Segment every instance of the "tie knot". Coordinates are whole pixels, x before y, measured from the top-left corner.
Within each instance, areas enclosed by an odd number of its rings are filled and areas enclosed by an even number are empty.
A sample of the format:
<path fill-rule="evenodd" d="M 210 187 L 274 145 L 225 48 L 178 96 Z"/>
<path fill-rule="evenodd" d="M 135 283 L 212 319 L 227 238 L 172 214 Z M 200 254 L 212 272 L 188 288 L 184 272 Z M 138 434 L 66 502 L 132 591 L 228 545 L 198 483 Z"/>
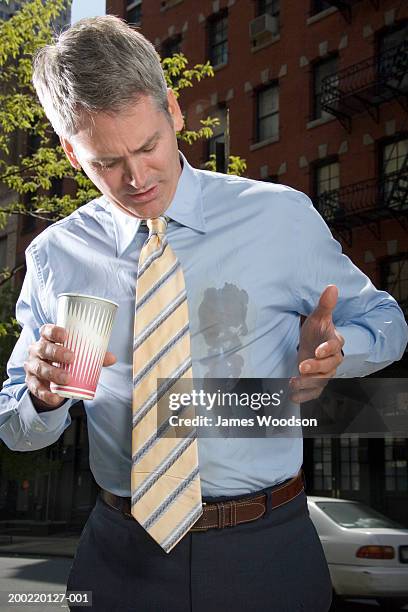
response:
<path fill-rule="evenodd" d="M 157 217 L 159 218 L 149 219 L 147 221 L 147 225 L 149 229 L 149 237 L 153 235 L 165 235 L 167 227 L 167 222 L 164 217 Z"/>

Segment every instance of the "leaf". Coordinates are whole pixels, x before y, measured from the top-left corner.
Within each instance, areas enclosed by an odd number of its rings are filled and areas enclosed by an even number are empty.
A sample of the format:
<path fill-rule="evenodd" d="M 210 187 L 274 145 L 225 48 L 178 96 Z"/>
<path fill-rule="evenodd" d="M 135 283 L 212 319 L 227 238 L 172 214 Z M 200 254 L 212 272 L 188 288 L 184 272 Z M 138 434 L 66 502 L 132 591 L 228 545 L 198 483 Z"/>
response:
<path fill-rule="evenodd" d="M 7 192 L 7 204 L 0 208 L 0 230 L 5 228 L 10 217 L 18 215 L 42 219 L 50 223 L 65 217 L 100 194 L 85 174 L 74 170 L 70 165 L 40 105 L 31 82 L 32 74 L 32 58 L 37 49 L 50 42 L 53 34 L 52 21 L 70 4 L 64 0 L 26 0 L 9 21 L 0 21 L 0 181 L 3 192 Z M 17 291 L 13 289 L 16 270 L 4 269 L 0 274 L 0 369 L 6 378 L 6 364 L 20 330 L 14 314 Z M 209 62 L 190 67 L 187 57 L 182 52 L 161 60 L 166 81 L 178 98 L 186 88 L 191 89 L 198 82 L 214 76 L 214 71 Z M 219 125 L 219 118 L 207 117 L 202 119 L 198 130 L 183 129 L 177 136 L 181 140 L 190 144 L 213 137 L 213 128 Z M 246 170 L 245 160 L 231 156 L 229 170 L 239 173 Z M 62 180 L 69 184 L 70 190 L 62 196 L 55 195 L 55 183 Z M 17 155 L 17 143 L 28 143 L 23 154 Z M 215 157 L 213 164 L 215 170 Z"/>

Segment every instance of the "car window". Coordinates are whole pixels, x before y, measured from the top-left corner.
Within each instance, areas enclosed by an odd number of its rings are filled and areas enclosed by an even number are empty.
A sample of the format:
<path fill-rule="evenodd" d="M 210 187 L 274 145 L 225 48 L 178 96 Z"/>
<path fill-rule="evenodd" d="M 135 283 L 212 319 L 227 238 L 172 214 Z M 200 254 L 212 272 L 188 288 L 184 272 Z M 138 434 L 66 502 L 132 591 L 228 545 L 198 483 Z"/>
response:
<path fill-rule="evenodd" d="M 367 506 L 358 502 L 315 502 L 320 509 L 339 525 L 346 528 L 403 528 L 402 526 Z"/>

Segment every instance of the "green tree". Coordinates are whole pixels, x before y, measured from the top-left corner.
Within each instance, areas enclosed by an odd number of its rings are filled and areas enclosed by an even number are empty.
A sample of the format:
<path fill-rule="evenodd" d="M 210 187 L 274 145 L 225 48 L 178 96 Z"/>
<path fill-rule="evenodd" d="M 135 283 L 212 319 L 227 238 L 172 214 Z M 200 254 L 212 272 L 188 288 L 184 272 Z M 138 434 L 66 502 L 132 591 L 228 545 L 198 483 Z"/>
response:
<path fill-rule="evenodd" d="M 0 198 L 0 228 L 5 228 L 10 215 L 22 215 L 44 220 L 51 223 L 70 214 L 80 206 L 99 195 L 95 187 L 83 173 L 73 170 L 63 152 L 37 98 L 31 82 L 32 72 L 32 58 L 37 49 L 51 41 L 53 32 L 52 24 L 67 7 L 70 0 L 29 0 L 7 21 L 0 21 L 0 193 L 8 192 L 15 195 L 2 207 Z M 15 295 L 12 291 L 14 274 L 25 265 L 19 265 L 13 270 L 7 268 L 0 271 L 0 371 L 4 377 L 5 363 L 18 334 L 18 326 L 14 316 Z M 203 79 L 214 76 L 214 72 L 209 62 L 189 68 L 187 58 L 182 54 L 177 54 L 161 60 L 168 85 L 172 87 L 178 97 L 183 89 L 190 88 Z M 201 127 L 197 130 L 183 129 L 178 135 L 180 140 L 190 144 L 198 140 L 211 138 L 219 119 L 208 117 L 201 121 Z M 73 194 L 55 195 L 53 188 L 55 179 L 71 179 L 74 185 Z M 229 156 L 229 173 L 242 174 L 246 168 L 245 161 L 236 156 Z M 26 153 L 17 157 L 14 152 L 16 142 L 35 142 L 31 152 L 27 146 Z M 215 170 L 215 160 L 210 158 L 208 167 Z"/>
<path fill-rule="evenodd" d="M 52 34 L 51 22 L 66 8 L 67 0 L 29 0 L 9 21 L 0 22 L 0 150 L 0 182 L 17 195 L 16 199 L 0 211 L 0 227 L 4 227 L 10 214 L 27 215 L 53 222 L 70 214 L 77 208 L 98 195 L 98 191 L 84 174 L 73 170 L 60 147 L 37 99 L 31 83 L 32 69 L 32 57 L 36 50 L 51 40 Z M 163 58 L 162 63 L 168 85 L 172 87 L 178 97 L 182 89 L 191 87 L 202 79 L 214 76 L 214 72 L 209 62 L 188 68 L 188 59 L 182 54 L 176 54 L 170 58 Z M 178 135 L 180 140 L 190 144 L 198 140 L 211 138 L 219 119 L 208 117 L 201 121 L 201 129 L 195 130 L 183 129 Z M 36 150 L 22 157 L 10 164 L 11 143 L 22 133 L 37 140 Z M 58 197 L 52 194 L 53 180 L 70 177 L 75 183 L 74 195 L 65 195 Z M 243 159 L 237 165 L 235 157 L 231 156 L 230 171 L 244 172 L 246 167 Z"/>

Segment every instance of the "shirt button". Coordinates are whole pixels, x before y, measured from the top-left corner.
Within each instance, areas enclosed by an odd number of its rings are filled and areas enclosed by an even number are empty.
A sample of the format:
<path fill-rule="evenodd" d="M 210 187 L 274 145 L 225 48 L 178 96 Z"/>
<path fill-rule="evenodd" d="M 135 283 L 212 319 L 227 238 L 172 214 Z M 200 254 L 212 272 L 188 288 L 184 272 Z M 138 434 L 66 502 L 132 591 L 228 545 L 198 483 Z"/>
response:
<path fill-rule="evenodd" d="M 32 442 L 28 440 L 26 442 L 27 447 L 28 446 L 32 446 Z"/>
<path fill-rule="evenodd" d="M 44 431 L 44 427 L 41 425 L 35 425 L 34 428 L 34 430 L 40 432 Z"/>

